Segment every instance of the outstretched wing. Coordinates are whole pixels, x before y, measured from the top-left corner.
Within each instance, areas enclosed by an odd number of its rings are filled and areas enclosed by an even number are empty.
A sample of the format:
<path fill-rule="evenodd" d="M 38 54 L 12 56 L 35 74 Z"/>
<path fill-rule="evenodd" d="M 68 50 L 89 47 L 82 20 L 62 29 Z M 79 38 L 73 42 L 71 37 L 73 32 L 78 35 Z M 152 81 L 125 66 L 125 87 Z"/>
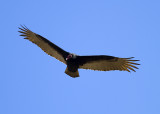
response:
<path fill-rule="evenodd" d="M 79 68 L 86 69 L 96 70 L 103 71 L 118 70 L 122 71 L 126 71 L 130 72 L 130 70 L 131 70 L 135 72 L 134 68 L 135 69 L 139 69 L 134 65 L 141 65 L 137 63 L 134 62 L 136 61 L 140 61 L 138 60 L 132 60 L 133 57 L 129 58 L 120 58 L 111 56 L 101 55 L 99 56 L 78 56 L 78 60 L 80 64 L 79 63 Z"/>
<path fill-rule="evenodd" d="M 34 43 L 38 46 L 45 52 L 49 55 L 56 58 L 57 59 L 62 62 L 66 64 L 66 62 L 64 58 L 68 55 L 68 52 L 65 51 L 51 42 L 45 38 L 33 32 L 26 27 L 22 26 L 20 26 L 22 27 L 18 29 L 22 30 L 18 32 L 23 33 L 19 36 L 24 36 L 25 38 L 23 39 L 27 39 L 33 43 Z"/>

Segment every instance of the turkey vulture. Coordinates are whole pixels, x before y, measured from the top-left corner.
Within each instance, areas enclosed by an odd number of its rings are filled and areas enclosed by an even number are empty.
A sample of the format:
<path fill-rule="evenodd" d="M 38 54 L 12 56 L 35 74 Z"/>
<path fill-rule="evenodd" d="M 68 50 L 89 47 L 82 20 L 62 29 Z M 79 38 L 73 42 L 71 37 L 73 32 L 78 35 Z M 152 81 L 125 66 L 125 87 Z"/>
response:
<path fill-rule="evenodd" d="M 25 26 L 21 26 L 19 29 L 21 30 L 20 33 L 23 33 L 19 36 L 24 36 L 25 38 L 23 39 L 27 39 L 38 46 L 45 52 L 49 55 L 56 58 L 57 59 L 67 65 L 67 67 L 65 71 L 65 73 L 74 78 L 79 77 L 79 74 L 78 69 L 88 69 L 102 71 L 118 70 L 123 71 L 129 71 L 127 72 L 133 71 L 135 72 L 134 68 L 135 69 L 139 69 L 134 65 L 141 65 L 137 63 L 134 62 L 140 60 L 132 60 L 133 57 L 127 58 L 121 58 L 112 56 L 104 55 L 99 55 L 85 56 L 81 56 L 70 53 L 64 50 L 51 42 L 45 38 L 33 32 L 26 27 Z"/>

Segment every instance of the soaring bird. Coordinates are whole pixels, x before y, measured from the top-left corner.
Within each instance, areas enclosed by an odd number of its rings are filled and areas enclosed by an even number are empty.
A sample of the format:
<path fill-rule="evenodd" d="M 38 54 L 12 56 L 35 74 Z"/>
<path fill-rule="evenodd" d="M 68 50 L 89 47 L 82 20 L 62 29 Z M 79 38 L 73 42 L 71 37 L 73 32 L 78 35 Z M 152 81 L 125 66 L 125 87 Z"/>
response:
<path fill-rule="evenodd" d="M 135 73 L 135 69 L 138 69 L 139 68 L 135 66 L 140 64 L 134 62 L 138 61 L 140 60 L 133 60 L 134 57 L 126 58 L 121 58 L 112 56 L 104 55 L 97 55 L 81 56 L 68 52 L 59 47 L 45 38 L 40 35 L 33 32 L 25 26 L 20 26 L 22 27 L 19 27 L 21 35 L 19 36 L 23 36 L 25 40 L 26 39 L 30 41 L 38 46 L 45 52 L 49 55 L 53 57 L 67 65 L 67 67 L 65 71 L 65 73 L 74 78 L 79 77 L 79 74 L 78 69 L 86 69 L 102 71 L 118 70 L 123 71 L 129 71 L 127 72 L 134 71 Z"/>

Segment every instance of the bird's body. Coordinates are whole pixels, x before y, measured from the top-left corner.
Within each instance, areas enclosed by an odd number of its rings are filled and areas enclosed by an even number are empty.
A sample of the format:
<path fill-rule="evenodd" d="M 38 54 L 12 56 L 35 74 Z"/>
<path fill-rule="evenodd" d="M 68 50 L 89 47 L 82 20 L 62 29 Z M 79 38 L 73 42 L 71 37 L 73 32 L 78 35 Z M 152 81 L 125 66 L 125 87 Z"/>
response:
<path fill-rule="evenodd" d="M 73 77 L 78 77 L 79 76 L 78 67 L 79 69 L 79 64 L 77 60 L 77 55 L 75 58 L 71 58 L 67 60 L 66 59 L 67 65 L 67 67 L 65 73 Z M 69 55 L 71 55 L 70 53 Z M 75 55 L 74 54 L 74 56 L 75 56 Z"/>
<path fill-rule="evenodd" d="M 126 71 L 130 72 L 130 70 L 135 71 L 134 68 L 137 69 L 139 69 L 134 65 L 138 65 L 140 64 L 134 62 L 139 60 L 132 60 L 133 57 L 127 58 L 121 58 L 112 56 L 102 55 L 83 56 L 75 55 L 77 54 L 70 53 L 64 50 L 51 42 L 45 38 L 33 32 L 26 27 L 21 26 L 23 27 L 19 28 L 22 31 L 18 31 L 23 34 L 20 35 L 26 37 L 23 39 L 27 39 L 38 46 L 45 52 L 49 55 L 56 58 L 57 59 L 67 65 L 67 67 L 65 71 L 65 73 L 72 77 L 79 77 L 79 74 L 78 69 L 87 69 L 103 71 L 118 70 L 122 71 Z"/>

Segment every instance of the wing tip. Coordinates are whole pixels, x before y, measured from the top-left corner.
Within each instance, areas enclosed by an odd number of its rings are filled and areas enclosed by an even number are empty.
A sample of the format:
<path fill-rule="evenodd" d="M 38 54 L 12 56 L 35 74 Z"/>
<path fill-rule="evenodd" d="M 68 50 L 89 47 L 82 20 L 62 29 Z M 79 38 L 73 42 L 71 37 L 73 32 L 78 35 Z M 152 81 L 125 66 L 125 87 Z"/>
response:
<path fill-rule="evenodd" d="M 131 59 L 135 57 L 131 57 L 129 58 L 124 58 L 126 59 L 126 63 L 125 64 L 126 68 L 130 71 L 130 70 L 136 72 L 135 68 L 136 69 L 140 69 L 134 65 L 141 65 L 138 63 L 134 63 L 137 61 L 141 61 L 139 60 L 133 60 Z"/>
<path fill-rule="evenodd" d="M 28 30 L 29 30 L 25 25 L 21 25 L 20 23 L 20 27 L 17 27 L 22 31 L 17 31 L 20 32 L 24 32 Z"/>

